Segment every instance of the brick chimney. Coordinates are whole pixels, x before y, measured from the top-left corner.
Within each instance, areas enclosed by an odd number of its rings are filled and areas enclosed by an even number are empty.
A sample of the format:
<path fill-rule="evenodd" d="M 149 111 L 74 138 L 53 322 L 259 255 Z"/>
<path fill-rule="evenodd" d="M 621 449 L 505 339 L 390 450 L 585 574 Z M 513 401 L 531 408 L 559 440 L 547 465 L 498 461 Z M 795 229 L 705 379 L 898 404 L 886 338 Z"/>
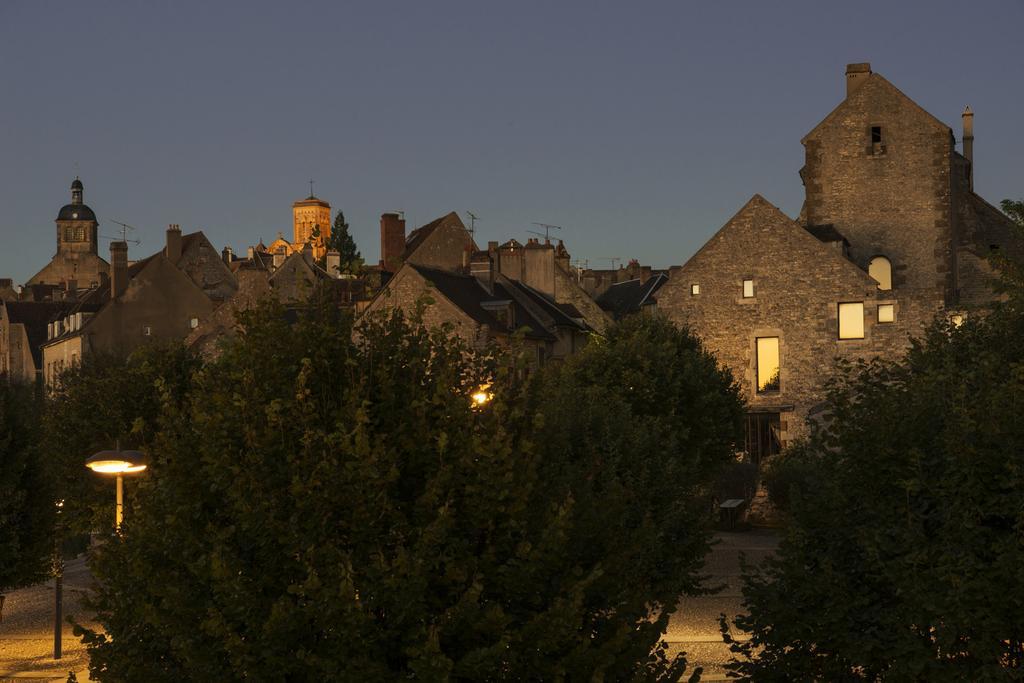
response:
<path fill-rule="evenodd" d="M 962 117 L 963 126 L 962 145 L 963 155 L 968 163 L 968 177 L 969 189 L 973 190 L 973 144 L 974 140 L 973 129 L 973 112 L 969 106 L 965 108 Z"/>
<path fill-rule="evenodd" d="M 110 244 L 110 275 L 111 297 L 115 298 L 121 295 L 127 287 L 128 281 L 128 246 L 126 242 L 122 241 L 115 241 Z"/>
<path fill-rule="evenodd" d="M 381 242 L 381 266 L 386 270 L 393 272 L 400 266 L 399 260 L 405 248 L 406 236 L 405 220 L 396 213 L 383 213 L 380 220 Z"/>
<path fill-rule="evenodd" d="M 166 232 L 166 242 L 165 255 L 172 264 L 177 264 L 182 252 L 182 238 L 180 226 L 176 224 L 170 224 Z"/>
<path fill-rule="evenodd" d="M 537 238 L 529 240 L 523 251 L 522 281 L 536 290 L 553 298 L 555 287 L 555 248 L 548 240 L 542 245 Z"/>
<path fill-rule="evenodd" d="M 870 63 L 853 63 L 846 66 L 846 96 L 848 97 L 872 74 Z"/>
<path fill-rule="evenodd" d="M 488 251 L 481 251 L 470 253 L 469 273 L 480 283 L 489 294 L 493 294 L 494 272 L 494 260 L 497 256 L 496 251 L 496 247 L 497 243 L 491 243 L 495 246 L 489 246 Z"/>

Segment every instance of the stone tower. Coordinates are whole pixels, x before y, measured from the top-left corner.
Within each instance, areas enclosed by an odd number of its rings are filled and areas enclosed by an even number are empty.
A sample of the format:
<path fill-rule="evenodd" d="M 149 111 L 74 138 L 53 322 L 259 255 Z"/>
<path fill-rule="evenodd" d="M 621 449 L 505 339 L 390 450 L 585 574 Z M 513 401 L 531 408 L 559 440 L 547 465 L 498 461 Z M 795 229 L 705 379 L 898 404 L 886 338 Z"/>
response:
<path fill-rule="evenodd" d="M 326 241 L 331 235 L 331 207 L 329 203 L 310 194 L 306 199 L 296 201 L 293 205 L 293 245 L 298 246 L 312 241 L 314 232 L 318 227 L 321 240 Z"/>
<path fill-rule="evenodd" d="M 99 284 L 101 273 L 108 273 L 110 267 L 98 254 L 98 223 L 94 211 L 84 203 L 84 185 L 77 176 L 71 184 L 71 202 L 61 208 L 56 219 L 57 252 L 50 263 L 29 280 L 26 284 L 74 285 L 79 289 Z"/>

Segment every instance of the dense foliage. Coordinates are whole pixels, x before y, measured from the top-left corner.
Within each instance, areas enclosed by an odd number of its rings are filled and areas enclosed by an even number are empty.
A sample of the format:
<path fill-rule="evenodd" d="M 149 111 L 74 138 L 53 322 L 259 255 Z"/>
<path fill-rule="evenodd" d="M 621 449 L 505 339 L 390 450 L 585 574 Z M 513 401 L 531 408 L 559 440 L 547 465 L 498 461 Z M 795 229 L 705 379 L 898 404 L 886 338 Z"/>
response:
<path fill-rule="evenodd" d="M 1024 319 L 1019 291 L 988 317 L 974 316 L 960 327 L 937 323 L 900 364 L 875 362 L 844 366 L 830 388 L 827 419 L 767 477 L 788 510 L 790 522 L 777 556 L 744 578 L 747 613 L 734 622 L 752 635 L 750 643 L 733 643 L 737 672 L 754 680 L 878 680 L 962 681 L 1024 679 L 1024 382 Z"/>
<path fill-rule="evenodd" d="M 98 548 L 93 561 L 100 587 L 95 602 L 105 634 L 83 632 L 98 680 L 388 680 L 411 677 L 429 680 L 677 679 L 686 662 L 669 660 L 658 641 L 681 594 L 699 592 L 698 568 L 709 543 L 704 497 L 719 465 L 731 458 L 741 407 L 730 379 L 692 337 L 661 320 L 639 320 L 619 328 L 571 361 L 524 380 L 517 360 L 472 351 L 445 330 L 430 331 L 400 315 L 370 320 L 353 336 L 347 319 L 321 309 L 290 327 L 271 305 L 249 315 L 244 333 L 215 361 L 195 373 L 184 403 L 166 391 L 151 451 L 154 461 L 127 512 L 122 536 Z M 488 381 L 494 399 L 476 409 L 468 395 Z"/>
<path fill-rule="evenodd" d="M 331 233 L 326 242 L 327 249 L 339 251 L 340 258 L 340 273 L 357 275 L 364 261 L 351 234 L 349 226 L 342 211 L 338 211 L 333 222 Z"/>
<path fill-rule="evenodd" d="M 159 418 L 165 402 L 183 400 L 193 371 L 199 367 L 199 359 L 179 344 L 152 344 L 142 346 L 127 358 L 95 354 L 86 356 L 83 362 L 62 375 L 59 385 L 47 397 L 42 415 L 41 449 L 51 468 L 57 496 L 65 501 L 62 513 L 64 523 L 72 533 L 112 528 L 114 509 L 114 485 L 110 478 L 90 473 L 84 466 L 85 460 L 95 452 L 117 448 L 149 450 L 157 431 Z M 134 495 L 135 477 L 125 483 L 125 495 Z"/>
<path fill-rule="evenodd" d="M 0 602 L 5 591 L 44 579 L 49 571 L 54 545 L 53 527 L 56 495 L 39 453 L 39 424 L 37 419 L 40 403 L 32 387 L 8 383 L 6 377 L 0 376 Z"/>

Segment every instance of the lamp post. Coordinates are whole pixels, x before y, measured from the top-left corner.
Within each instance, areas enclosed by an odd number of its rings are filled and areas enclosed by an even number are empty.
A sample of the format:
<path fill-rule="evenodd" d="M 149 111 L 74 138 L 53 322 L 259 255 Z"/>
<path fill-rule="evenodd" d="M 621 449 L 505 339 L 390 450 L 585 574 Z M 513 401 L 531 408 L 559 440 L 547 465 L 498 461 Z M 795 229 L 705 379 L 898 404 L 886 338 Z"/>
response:
<path fill-rule="evenodd" d="M 148 459 L 142 452 L 131 450 L 109 450 L 99 452 L 87 459 L 85 463 L 86 467 L 97 473 L 116 475 L 116 494 L 115 527 L 119 532 L 123 518 L 123 475 L 140 472 L 146 469 L 148 465 Z"/>

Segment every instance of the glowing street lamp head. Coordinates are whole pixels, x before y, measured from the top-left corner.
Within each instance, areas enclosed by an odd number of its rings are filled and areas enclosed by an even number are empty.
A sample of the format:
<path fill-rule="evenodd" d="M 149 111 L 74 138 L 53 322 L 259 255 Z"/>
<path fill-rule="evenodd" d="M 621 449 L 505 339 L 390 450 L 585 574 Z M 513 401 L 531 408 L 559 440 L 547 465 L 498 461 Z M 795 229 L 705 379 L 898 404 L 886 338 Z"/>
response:
<path fill-rule="evenodd" d="M 138 451 L 129 451 L 112 450 L 98 452 L 86 460 L 85 465 L 94 472 L 105 474 L 123 474 L 140 472 L 147 468 L 148 460 L 144 454 Z"/>
<path fill-rule="evenodd" d="M 487 391 L 490 387 L 490 383 L 485 385 L 481 385 L 471 396 L 475 408 L 476 407 L 481 407 L 487 404 L 491 400 L 493 395 Z"/>

